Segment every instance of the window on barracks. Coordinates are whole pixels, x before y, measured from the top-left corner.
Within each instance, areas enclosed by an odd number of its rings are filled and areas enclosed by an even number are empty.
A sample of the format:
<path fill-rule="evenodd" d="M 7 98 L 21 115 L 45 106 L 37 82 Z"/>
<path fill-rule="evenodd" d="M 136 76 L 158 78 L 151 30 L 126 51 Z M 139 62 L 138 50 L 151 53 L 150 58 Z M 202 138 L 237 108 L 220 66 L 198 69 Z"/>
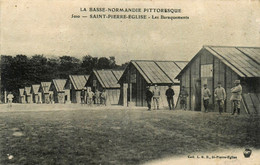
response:
<path fill-rule="evenodd" d="M 213 77 L 213 64 L 207 64 L 205 65 L 201 65 L 201 77 Z"/>

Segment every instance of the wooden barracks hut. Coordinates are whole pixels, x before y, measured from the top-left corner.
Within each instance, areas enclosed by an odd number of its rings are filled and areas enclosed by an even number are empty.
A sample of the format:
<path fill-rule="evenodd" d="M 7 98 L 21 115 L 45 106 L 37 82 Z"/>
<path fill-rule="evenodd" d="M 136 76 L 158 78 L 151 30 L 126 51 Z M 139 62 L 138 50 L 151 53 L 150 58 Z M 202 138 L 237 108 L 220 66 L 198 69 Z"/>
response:
<path fill-rule="evenodd" d="M 24 90 L 24 94 L 26 97 L 26 103 L 33 103 L 31 89 L 31 87 L 25 87 Z"/>
<path fill-rule="evenodd" d="M 42 102 L 45 103 L 49 104 L 50 102 L 50 94 L 53 94 L 53 91 L 50 91 L 51 82 L 41 82 L 39 91 L 41 92 L 42 96 Z"/>
<path fill-rule="evenodd" d="M 38 103 L 39 104 L 40 103 L 41 105 L 42 101 L 42 93 L 41 95 L 39 88 L 40 90 L 40 84 L 33 84 L 31 90 L 31 92 L 33 97 L 33 101 L 34 103 Z"/>
<path fill-rule="evenodd" d="M 23 104 L 26 103 L 26 97 L 24 91 L 26 90 L 23 88 L 19 88 L 19 102 Z"/>
<path fill-rule="evenodd" d="M 70 91 L 70 99 L 72 103 L 81 103 L 81 94 L 82 90 L 84 90 L 86 82 L 87 82 L 89 76 L 87 75 L 69 75 L 69 80 L 67 80 L 65 87 L 65 89 L 69 89 Z"/>
<path fill-rule="evenodd" d="M 198 111 L 203 111 L 203 104 L 201 95 L 202 89 L 204 84 L 207 84 L 212 93 L 212 98 L 211 96 L 210 103 L 211 109 L 217 111 L 216 102 L 213 94 L 214 90 L 217 86 L 219 81 L 225 89 L 227 94 L 227 98 L 225 104 L 225 111 L 230 112 L 233 110 L 231 100 L 230 102 L 231 92 L 231 88 L 234 87 L 234 81 L 240 79 L 243 90 L 243 97 L 241 107 L 241 112 L 255 113 L 259 113 L 260 104 L 259 106 L 260 94 L 260 90 L 259 86 L 260 82 L 260 47 L 239 47 L 217 46 L 204 46 L 192 59 L 184 69 L 179 73 L 177 77 L 181 82 L 181 86 L 185 86 L 187 91 L 189 95 L 187 102 L 188 109 Z"/>
<path fill-rule="evenodd" d="M 174 79 L 184 66 L 189 62 L 185 61 L 164 61 L 142 60 L 132 60 L 128 65 L 125 70 L 119 81 L 121 88 L 121 93 L 120 104 L 126 106 L 147 106 L 146 98 L 145 94 L 147 86 L 151 86 L 151 90 L 153 90 L 155 83 L 160 91 L 161 95 L 160 107 L 164 107 L 168 106 L 167 100 L 165 94 L 165 93 L 168 88 L 168 86 L 174 84 L 173 88 L 175 92 L 175 96 L 174 99 L 176 104 L 177 97 L 179 92 L 179 80 Z"/>
<path fill-rule="evenodd" d="M 64 90 L 65 85 L 67 80 L 65 79 L 53 79 L 51 85 L 50 90 L 53 91 L 54 102 L 57 103 L 65 103 L 65 102 L 70 100 L 67 99 L 71 98 L 69 96 L 69 92 L 66 91 L 68 90 Z"/>
<path fill-rule="evenodd" d="M 107 95 L 108 96 L 107 100 L 107 104 L 117 104 L 119 103 L 120 91 L 120 85 L 117 83 L 119 79 L 123 72 L 124 71 L 118 70 L 93 70 L 93 72 L 91 73 L 85 86 L 87 87 L 91 87 L 91 88 L 93 92 L 97 89 L 101 92 L 104 90 L 102 89 L 106 89 Z"/>

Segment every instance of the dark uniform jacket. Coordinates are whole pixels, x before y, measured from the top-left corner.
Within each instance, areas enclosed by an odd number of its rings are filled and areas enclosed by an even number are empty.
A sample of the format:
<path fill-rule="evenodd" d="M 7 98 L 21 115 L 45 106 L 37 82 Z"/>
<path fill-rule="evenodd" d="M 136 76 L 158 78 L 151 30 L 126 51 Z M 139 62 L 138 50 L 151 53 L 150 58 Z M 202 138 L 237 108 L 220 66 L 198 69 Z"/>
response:
<path fill-rule="evenodd" d="M 173 89 L 172 88 L 168 88 L 170 89 L 167 89 L 165 95 L 166 93 L 167 98 L 170 98 L 174 96 L 175 94 Z"/>
<path fill-rule="evenodd" d="M 153 92 L 152 94 L 151 90 L 147 90 L 146 93 L 146 100 L 151 100 L 153 96 Z"/>

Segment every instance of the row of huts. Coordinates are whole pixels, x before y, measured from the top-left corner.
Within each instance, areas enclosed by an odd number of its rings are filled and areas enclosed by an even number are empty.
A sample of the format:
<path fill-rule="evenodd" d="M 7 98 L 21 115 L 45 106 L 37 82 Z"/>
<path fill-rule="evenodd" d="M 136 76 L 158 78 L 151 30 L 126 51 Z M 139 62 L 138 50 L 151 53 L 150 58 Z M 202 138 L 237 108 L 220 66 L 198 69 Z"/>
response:
<path fill-rule="evenodd" d="M 243 93 L 242 108 L 245 113 L 260 113 L 260 107 L 259 103 L 260 99 L 260 90 L 259 86 L 260 82 L 260 47 L 239 47 L 217 46 L 203 46 L 201 50 L 193 57 L 191 61 L 165 61 L 143 60 L 132 60 L 128 65 L 124 71 L 112 70 L 95 70 L 89 75 L 70 75 L 68 79 L 55 79 L 50 82 L 45 82 L 20 89 L 21 99 L 24 95 L 24 99 L 20 102 L 37 102 L 41 101 L 45 103 L 50 101 L 48 96 L 53 95 L 54 102 L 59 103 L 64 103 L 68 102 L 76 103 L 80 103 L 80 94 L 84 87 L 88 87 L 93 91 L 107 89 L 109 104 L 117 104 L 127 106 L 146 106 L 145 93 L 147 86 L 157 84 L 162 94 L 160 106 L 167 106 L 167 101 L 164 94 L 169 85 L 174 84 L 175 96 L 175 101 L 178 109 L 179 105 L 178 95 L 180 90 L 180 86 L 184 86 L 189 95 L 187 102 L 188 109 L 196 111 L 203 111 L 203 103 L 201 95 L 203 84 L 207 84 L 212 93 L 216 87 L 218 82 L 221 82 L 227 93 L 227 100 L 225 103 L 225 112 L 231 112 L 232 104 L 229 99 L 231 95 L 231 89 L 234 85 L 234 80 L 239 79 L 243 88 Z M 215 109 L 216 102 L 213 94 L 210 100 L 211 109 Z M 39 93 L 42 93 L 41 97 L 36 98 Z"/>
<path fill-rule="evenodd" d="M 107 102 L 110 104 L 118 104 L 120 91 L 120 87 L 117 83 L 118 79 L 122 73 L 122 71 L 114 70 L 95 70 L 89 75 L 69 75 L 68 79 L 54 79 L 49 82 L 42 82 L 39 84 L 35 84 L 19 89 L 20 97 L 20 102 L 23 103 L 77 103 L 81 103 L 82 91 L 91 90 L 94 92 L 95 90 L 103 91 L 103 89 L 106 89 L 108 94 L 108 98 Z"/>

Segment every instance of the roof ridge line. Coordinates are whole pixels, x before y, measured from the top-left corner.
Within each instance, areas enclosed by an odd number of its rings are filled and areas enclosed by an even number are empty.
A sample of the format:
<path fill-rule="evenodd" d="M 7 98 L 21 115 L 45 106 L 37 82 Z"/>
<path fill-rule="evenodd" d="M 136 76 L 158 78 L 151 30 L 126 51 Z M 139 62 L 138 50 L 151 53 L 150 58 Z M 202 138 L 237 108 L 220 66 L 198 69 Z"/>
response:
<path fill-rule="evenodd" d="M 240 47 L 235 47 L 236 49 L 249 58 L 253 61 L 257 63 L 259 66 L 259 62 L 253 58 L 243 51 L 238 48 Z"/>
<path fill-rule="evenodd" d="M 217 45 L 219 46 L 215 45 L 203 45 L 203 49 L 205 47 L 220 47 L 224 48 L 225 47 L 234 48 L 238 47 L 239 48 L 260 48 L 260 47 L 258 47 L 250 46 L 252 47 L 248 46 L 225 46 L 221 45 L 223 46 Z"/>
<path fill-rule="evenodd" d="M 224 57 L 221 55 L 216 51 L 210 47 L 209 46 L 210 49 L 220 56 L 224 59 L 231 65 L 239 71 L 246 77 L 247 77 L 246 74 L 232 64 L 233 63 L 228 62 L 228 60 Z"/>
<path fill-rule="evenodd" d="M 174 81 L 170 78 L 168 74 L 166 74 L 166 72 L 159 66 L 160 65 L 156 63 L 158 62 L 154 62 L 165 75 L 174 83 Z M 174 64 L 176 65 L 175 62 Z"/>

